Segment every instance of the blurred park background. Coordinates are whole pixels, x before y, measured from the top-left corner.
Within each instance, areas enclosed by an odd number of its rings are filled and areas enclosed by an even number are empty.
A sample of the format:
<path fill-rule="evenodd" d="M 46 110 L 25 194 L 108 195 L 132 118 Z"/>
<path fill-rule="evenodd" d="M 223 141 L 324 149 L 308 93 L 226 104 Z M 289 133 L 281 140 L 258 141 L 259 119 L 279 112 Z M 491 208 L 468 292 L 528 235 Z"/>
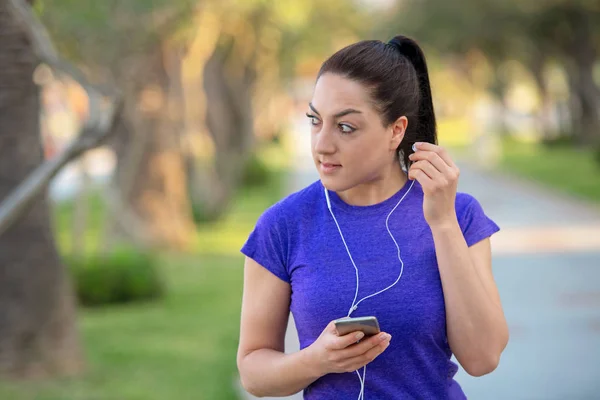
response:
<path fill-rule="evenodd" d="M 101 0 L 0 0 L 0 400 L 72 400 L 245 399 L 237 383 L 236 358 L 244 260 L 239 250 L 265 207 L 318 179 L 310 158 L 310 129 L 304 114 L 319 66 L 332 52 L 361 39 L 387 40 L 398 33 L 412 36 L 423 46 L 429 63 L 441 145 L 450 148 L 462 171 L 460 189 L 474 194 L 503 230 L 493 238 L 495 274 L 511 330 L 511 341 L 496 372 L 476 380 L 459 371 L 458 380 L 473 399 L 600 399 L 600 2 L 581 0 L 412 0 Z"/>

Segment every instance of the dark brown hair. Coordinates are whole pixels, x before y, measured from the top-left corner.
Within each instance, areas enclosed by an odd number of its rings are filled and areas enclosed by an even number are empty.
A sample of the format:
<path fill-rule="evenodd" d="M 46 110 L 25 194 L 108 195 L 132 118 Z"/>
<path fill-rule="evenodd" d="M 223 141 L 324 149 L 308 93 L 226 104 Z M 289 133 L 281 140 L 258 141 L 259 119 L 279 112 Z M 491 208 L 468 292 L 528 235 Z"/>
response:
<path fill-rule="evenodd" d="M 436 122 L 427 67 L 424 55 L 418 44 L 412 39 L 399 35 L 385 43 L 378 40 L 364 40 L 348 46 L 338 51 L 324 62 L 318 74 L 317 79 L 325 73 L 337 74 L 362 84 L 370 91 L 375 109 L 380 113 L 384 127 L 388 126 L 402 116 L 407 116 L 408 124 L 404 137 L 397 150 L 398 157 L 402 157 L 403 166 L 410 167 L 408 156 L 412 153 L 412 145 L 416 142 L 426 142 L 437 144 Z"/>

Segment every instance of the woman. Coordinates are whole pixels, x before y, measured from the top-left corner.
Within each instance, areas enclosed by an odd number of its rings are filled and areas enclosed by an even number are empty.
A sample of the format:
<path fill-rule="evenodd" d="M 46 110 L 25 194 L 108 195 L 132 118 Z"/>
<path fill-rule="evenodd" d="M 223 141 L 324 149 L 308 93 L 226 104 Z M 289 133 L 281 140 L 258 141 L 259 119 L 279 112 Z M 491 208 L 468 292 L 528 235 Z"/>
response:
<path fill-rule="evenodd" d="M 420 47 L 410 39 L 399 35 L 389 42 L 361 41 L 337 52 L 321 66 L 307 114 L 312 130 L 311 149 L 321 179 L 266 209 L 241 251 L 246 255 L 238 366 L 243 386 L 256 396 L 285 396 L 304 390 L 304 399 L 466 399 L 454 376 L 458 368 L 451 360 L 452 353 L 469 375 L 480 376 L 494 371 L 508 340 L 508 331 L 497 289 L 492 274 L 490 236 L 500 228 L 486 216 L 477 200 L 466 193 L 457 193 L 458 168 L 443 148 L 437 146 L 436 125 L 426 62 Z M 375 315 L 384 333 L 363 339 L 359 332 L 338 336 L 332 321 L 347 316 L 355 317 Z M 297 327 L 302 350 L 284 355 L 284 338 L 290 309 Z"/>

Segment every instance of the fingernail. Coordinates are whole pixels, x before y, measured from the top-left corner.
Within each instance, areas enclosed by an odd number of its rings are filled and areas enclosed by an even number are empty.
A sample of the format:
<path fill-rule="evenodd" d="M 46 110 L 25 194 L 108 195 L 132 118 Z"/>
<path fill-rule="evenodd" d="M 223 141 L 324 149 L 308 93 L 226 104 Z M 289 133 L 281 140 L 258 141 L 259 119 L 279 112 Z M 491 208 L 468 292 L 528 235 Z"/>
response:
<path fill-rule="evenodd" d="M 356 339 L 360 340 L 361 339 L 364 337 L 364 333 L 362 332 L 360 332 L 355 335 Z"/>
<path fill-rule="evenodd" d="M 413 152 L 416 152 L 417 151 L 417 147 L 418 143 L 414 143 L 412 146 L 412 147 Z"/>

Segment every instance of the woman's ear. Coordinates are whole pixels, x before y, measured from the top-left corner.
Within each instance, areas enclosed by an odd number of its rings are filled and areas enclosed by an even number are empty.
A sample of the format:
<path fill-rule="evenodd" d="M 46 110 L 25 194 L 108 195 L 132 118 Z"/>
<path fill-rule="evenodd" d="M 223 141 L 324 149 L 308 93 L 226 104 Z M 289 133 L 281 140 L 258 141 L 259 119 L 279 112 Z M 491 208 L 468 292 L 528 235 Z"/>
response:
<path fill-rule="evenodd" d="M 396 121 L 391 124 L 392 135 L 390 143 L 390 149 L 394 151 L 398 148 L 404 137 L 408 124 L 408 120 L 406 116 L 400 116 Z"/>

